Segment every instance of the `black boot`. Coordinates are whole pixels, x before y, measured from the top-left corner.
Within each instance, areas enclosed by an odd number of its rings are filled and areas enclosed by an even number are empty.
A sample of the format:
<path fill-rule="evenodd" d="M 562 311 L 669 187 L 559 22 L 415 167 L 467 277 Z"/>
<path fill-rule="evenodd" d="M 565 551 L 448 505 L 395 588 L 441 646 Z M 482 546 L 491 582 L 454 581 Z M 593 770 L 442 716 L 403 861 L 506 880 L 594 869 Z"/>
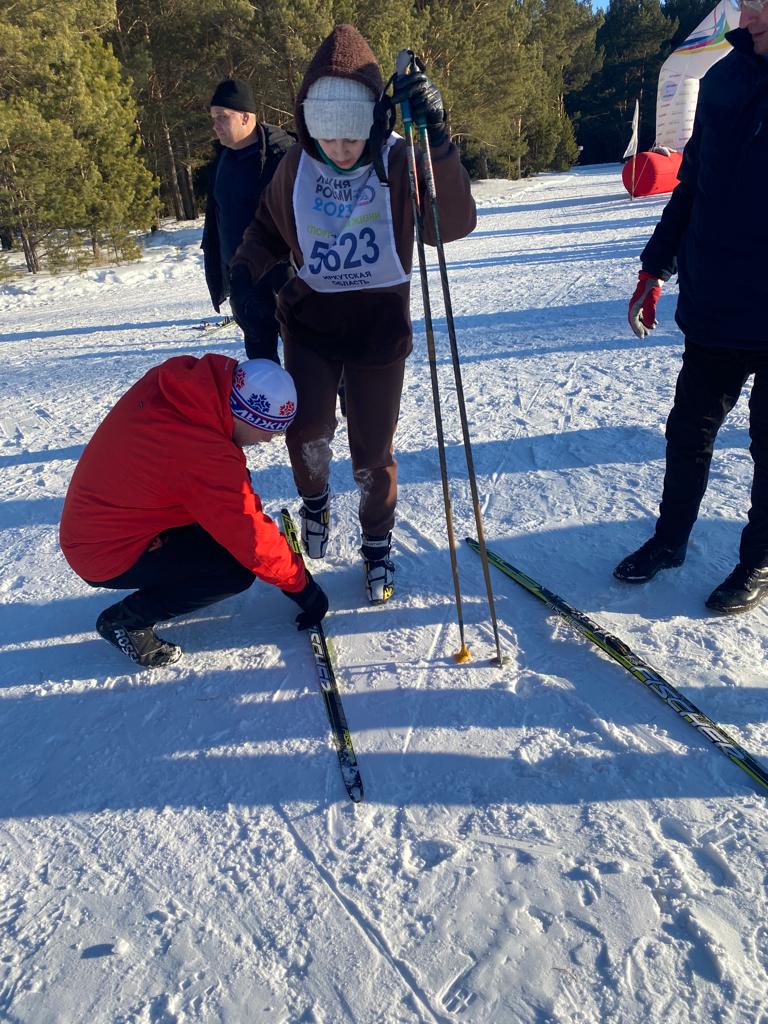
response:
<path fill-rule="evenodd" d="M 102 611 L 97 620 L 96 628 L 101 637 L 124 653 L 131 661 L 144 667 L 153 668 L 175 663 L 181 658 L 182 650 L 179 646 L 162 639 L 155 634 L 153 626 L 145 626 L 124 600 Z"/>
<path fill-rule="evenodd" d="M 681 566 L 686 558 L 687 544 L 673 547 L 665 544 L 654 536 L 642 546 L 619 563 L 614 570 L 614 576 L 621 581 L 631 583 L 644 583 L 653 578 L 660 570 L 675 567 Z"/>
<path fill-rule="evenodd" d="M 308 497 L 302 496 L 303 503 L 299 513 L 301 518 L 301 539 L 303 548 L 307 556 L 312 559 L 319 559 L 325 557 L 330 534 L 330 491 L 327 484 L 325 489 L 318 495 Z"/>
<path fill-rule="evenodd" d="M 768 593 L 768 567 L 751 568 L 739 563 L 731 573 L 711 594 L 706 602 L 706 608 L 722 614 L 735 614 L 747 611 L 759 604 Z"/>
<path fill-rule="evenodd" d="M 363 534 L 360 551 L 365 561 L 366 585 L 366 593 L 370 604 L 381 604 L 387 601 L 394 595 L 394 577 L 395 567 L 390 557 L 392 533 L 379 537 Z"/>

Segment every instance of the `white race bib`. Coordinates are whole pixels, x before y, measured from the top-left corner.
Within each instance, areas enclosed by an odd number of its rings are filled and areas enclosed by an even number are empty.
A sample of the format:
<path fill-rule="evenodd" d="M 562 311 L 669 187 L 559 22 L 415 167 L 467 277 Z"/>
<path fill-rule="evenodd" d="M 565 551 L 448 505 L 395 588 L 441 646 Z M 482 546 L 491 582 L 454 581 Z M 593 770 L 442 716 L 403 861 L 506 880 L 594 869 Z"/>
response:
<path fill-rule="evenodd" d="M 312 289 L 321 292 L 341 292 L 371 288 L 390 287 L 408 281 L 409 276 L 404 270 L 396 250 L 389 189 L 382 186 L 371 163 L 348 175 L 338 174 L 326 164 L 301 152 L 293 193 L 293 207 L 298 239 L 304 262 L 298 274 Z M 390 139 L 383 153 L 384 165 L 388 169 L 389 148 L 395 140 Z"/>

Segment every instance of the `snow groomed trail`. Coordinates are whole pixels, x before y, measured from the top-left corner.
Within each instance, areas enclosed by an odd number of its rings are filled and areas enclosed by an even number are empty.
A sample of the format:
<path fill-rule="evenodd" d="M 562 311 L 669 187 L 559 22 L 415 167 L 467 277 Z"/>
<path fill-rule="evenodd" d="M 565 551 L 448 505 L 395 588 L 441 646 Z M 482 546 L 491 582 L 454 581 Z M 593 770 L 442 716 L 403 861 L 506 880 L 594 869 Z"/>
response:
<path fill-rule="evenodd" d="M 326 628 L 365 786 L 365 802 L 353 806 L 343 789 L 306 637 L 293 631 L 293 608 L 279 592 L 257 583 L 247 593 L 163 630 L 186 651 L 180 664 L 153 673 L 135 671 L 92 631 L 97 613 L 111 598 L 77 581 L 58 552 L 57 525 L 69 477 L 84 445 L 115 399 L 149 367 L 173 355 L 211 350 L 241 357 L 239 332 L 226 328 L 208 337 L 194 326 L 209 318 L 196 223 L 156 233 L 140 264 L 0 285 L 0 540 L 0 1020 L 28 1024 L 214 1024 L 418 1024 L 437 1021 L 494 1024 L 701 1024 L 767 1024 L 766 799 L 746 776 L 613 662 L 512 582 L 495 573 L 493 583 L 507 665 L 496 667 L 480 561 L 462 544 L 459 560 L 471 663 L 459 667 L 451 657 L 458 645 L 418 283 L 414 287 L 415 352 L 409 364 L 397 443 L 401 486 L 395 544 L 397 597 L 383 608 L 365 608 L 354 490 L 343 421 L 333 449 L 334 528 L 328 558 L 316 571 L 332 602 Z M 675 285 L 665 287 L 658 330 L 643 344 L 630 333 L 625 317 L 642 250 L 665 199 L 629 201 L 613 166 L 475 186 L 480 216 L 474 234 L 446 250 L 486 537 L 495 551 L 614 633 L 767 766 L 766 609 L 728 621 L 705 612 L 704 598 L 734 565 L 751 482 L 745 395 L 721 431 L 707 495 L 684 566 L 637 588 L 617 583 L 611 568 L 651 533 L 663 475 L 664 430 L 683 344 L 673 321 Z M 431 278 L 457 536 L 474 532 L 436 267 Z M 249 460 L 268 513 L 297 506 L 285 448 L 276 443 L 251 450 Z"/>

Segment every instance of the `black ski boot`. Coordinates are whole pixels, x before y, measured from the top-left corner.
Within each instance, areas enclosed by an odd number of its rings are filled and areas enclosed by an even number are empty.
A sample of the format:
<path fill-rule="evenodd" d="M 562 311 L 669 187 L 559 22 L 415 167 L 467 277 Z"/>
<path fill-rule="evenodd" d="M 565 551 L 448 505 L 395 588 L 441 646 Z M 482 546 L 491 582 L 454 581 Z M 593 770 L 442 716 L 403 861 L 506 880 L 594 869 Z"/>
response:
<path fill-rule="evenodd" d="M 631 583 L 643 583 L 652 579 L 660 570 L 681 566 L 685 559 L 688 543 L 674 547 L 665 544 L 654 536 L 642 546 L 619 563 L 614 570 L 613 575 L 621 581 Z"/>
<path fill-rule="evenodd" d="M 390 557 L 392 532 L 382 538 L 363 534 L 360 552 L 365 560 L 366 592 L 368 600 L 371 604 L 383 604 L 393 596 L 394 590 L 394 577 L 395 567 Z"/>
<path fill-rule="evenodd" d="M 706 601 L 706 608 L 721 614 L 736 614 L 747 611 L 759 604 L 768 594 L 768 567 L 751 568 L 739 563 L 729 576 L 715 589 Z"/>
<path fill-rule="evenodd" d="M 154 668 L 175 663 L 181 658 L 182 650 L 179 646 L 160 638 L 155 634 L 153 626 L 142 626 L 141 621 L 124 600 L 102 611 L 96 622 L 96 629 L 100 636 L 125 654 L 132 662 L 147 668 Z"/>
<path fill-rule="evenodd" d="M 310 497 L 302 497 L 303 504 L 300 510 L 301 524 L 301 537 L 302 545 L 307 556 L 312 559 L 325 558 L 330 532 L 330 491 L 327 484 L 325 488 L 320 494 Z"/>

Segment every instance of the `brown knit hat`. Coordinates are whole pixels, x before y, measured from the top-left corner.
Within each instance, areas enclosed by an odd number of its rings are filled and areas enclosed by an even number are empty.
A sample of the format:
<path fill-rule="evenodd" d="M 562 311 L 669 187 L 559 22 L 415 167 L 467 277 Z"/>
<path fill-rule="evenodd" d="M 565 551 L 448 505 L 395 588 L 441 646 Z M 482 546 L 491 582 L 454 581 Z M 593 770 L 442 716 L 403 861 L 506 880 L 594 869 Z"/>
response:
<path fill-rule="evenodd" d="M 314 154 L 314 147 L 311 134 L 307 127 L 303 105 L 309 90 L 318 80 L 333 77 L 352 80 L 368 88 L 372 101 L 378 99 L 383 90 L 383 79 L 376 58 L 367 42 L 353 25 L 342 24 L 335 27 L 331 33 L 320 45 L 308 68 L 296 98 L 295 119 L 298 136 L 305 149 Z M 325 137 L 354 137 L 346 135 Z"/>

